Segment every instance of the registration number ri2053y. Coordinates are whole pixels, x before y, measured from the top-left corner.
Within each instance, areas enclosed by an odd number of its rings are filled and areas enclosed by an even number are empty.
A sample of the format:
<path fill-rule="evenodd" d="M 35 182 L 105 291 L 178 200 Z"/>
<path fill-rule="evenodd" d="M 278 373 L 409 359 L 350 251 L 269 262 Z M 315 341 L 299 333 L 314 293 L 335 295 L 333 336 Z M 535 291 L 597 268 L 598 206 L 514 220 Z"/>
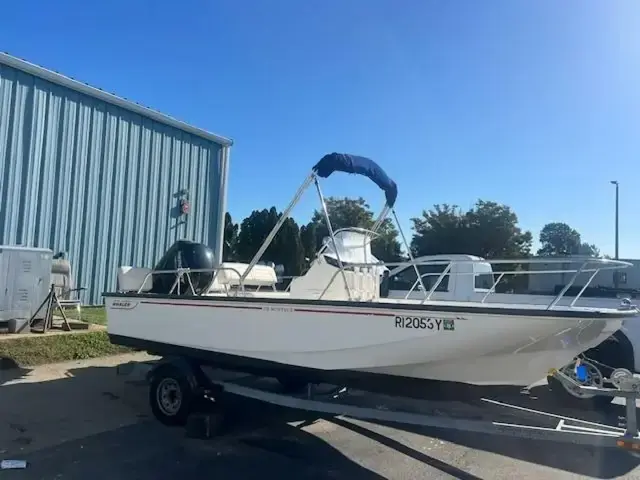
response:
<path fill-rule="evenodd" d="M 455 324 L 454 319 L 431 317 L 398 316 L 395 316 L 395 328 L 418 329 L 423 329 L 441 331 L 439 330 L 451 331 L 455 330 Z"/>

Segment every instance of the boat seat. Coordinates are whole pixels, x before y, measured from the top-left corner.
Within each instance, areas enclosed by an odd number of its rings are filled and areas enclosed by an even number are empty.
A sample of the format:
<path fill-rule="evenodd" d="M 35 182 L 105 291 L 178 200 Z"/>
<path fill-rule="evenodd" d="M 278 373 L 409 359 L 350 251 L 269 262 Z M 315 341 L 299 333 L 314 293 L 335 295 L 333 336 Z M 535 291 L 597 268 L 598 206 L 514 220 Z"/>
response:
<path fill-rule="evenodd" d="M 118 270 L 117 280 L 118 284 L 118 290 L 126 292 L 150 292 L 153 286 L 153 276 L 148 274 L 153 273 L 153 269 L 149 268 L 125 266 L 121 266 Z M 249 264 L 231 262 L 227 262 L 222 264 L 213 283 L 207 293 L 222 291 L 230 287 L 235 287 L 239 286 L 240 276 L 244 274 Z M 244 281 L 244 285 L 250 287 L 267 287 L 274 288 L 278 282 L 278 279 L 274 268 L 263 265 L 255 265 L 250 272 Z"/>
<path fill-rule="evenodd" d="M 240 284 L 240 278 L 246 271 L 249 265 L 244 263 L 228 262 L 223 262 L 213 283 L 208 292 L 213 292 L 222 290 L 229 287 L 238 287 Z M 249 287 L 267 287 L 274 288 L 278 282 L 278 279 L 274 268 L 266 265 L 255 265 L 244 280 L 244 286 Z"/>
<path fill-rule="evenodd" d="M 149 268 L 126 266 L 122 266 L 118 268 L 117 281 L 118 291 L 125 292 L 148 292 L 152 289 L 153 283 L 152 275 L 149 275 L 153 270 Z"/>

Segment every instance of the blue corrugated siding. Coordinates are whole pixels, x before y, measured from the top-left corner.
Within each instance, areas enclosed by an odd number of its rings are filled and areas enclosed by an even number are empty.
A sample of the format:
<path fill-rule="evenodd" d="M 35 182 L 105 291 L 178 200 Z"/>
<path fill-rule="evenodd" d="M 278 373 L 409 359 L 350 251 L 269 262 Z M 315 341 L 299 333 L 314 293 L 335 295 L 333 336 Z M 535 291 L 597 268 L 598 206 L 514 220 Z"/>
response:
<path fill-rule="evenodd" d="M 86 303 L 102 303 L 101 292 L 115 288 L 117 267 L 121 265 L 152 266 L 175 240 L 185 238 L 208 244 L 215 248 L 217 191 L 220 187 L 219 162 L 220 146 L 209 141 L 4 65 L 0 65 L 0 244 L 19 244 L 67 252 L 77 286 L 89 288 L 81 298 Z M 178 216 L 178 191 L 188 188 L 191 211 L 187 216 Z"/>

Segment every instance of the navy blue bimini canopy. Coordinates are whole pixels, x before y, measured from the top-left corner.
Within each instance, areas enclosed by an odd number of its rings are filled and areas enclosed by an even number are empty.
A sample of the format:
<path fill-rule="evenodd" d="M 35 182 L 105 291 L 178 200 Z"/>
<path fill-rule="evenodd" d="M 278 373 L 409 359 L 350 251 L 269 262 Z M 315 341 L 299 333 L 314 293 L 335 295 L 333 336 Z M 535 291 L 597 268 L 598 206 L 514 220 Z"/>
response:
<path fill-rule="evenodd" d="M 313 168 L 316 174 L 323 178 L 329 177 L 333 172 L 338 171 L 366 176 L 370 179 L 384 191 L 387 205 L 393 207 L 397 198 L 397 186 L 395 182 L 389 178 L 382 168 L 372 160 L 365 157 L 347 154 L 332 153 L 324 156 Z"/>

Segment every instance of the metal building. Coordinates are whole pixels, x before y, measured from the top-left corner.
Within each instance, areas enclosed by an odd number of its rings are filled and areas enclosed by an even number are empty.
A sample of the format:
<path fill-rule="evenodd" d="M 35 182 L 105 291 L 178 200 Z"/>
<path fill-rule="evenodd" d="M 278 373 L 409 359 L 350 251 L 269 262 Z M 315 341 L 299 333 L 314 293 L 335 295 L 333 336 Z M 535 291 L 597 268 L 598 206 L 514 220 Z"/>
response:
<path fill-rule="evenodd" d="M 76 286 L 88 288 L 80 298 L 89 305 L 102 303 L 101 293 L 116 287 L 117 267 L 121 265 L 152 266 L 175 240 L 183 238 L 209 244 L 221 261 L 226 204 L 226 186 L 231 140 L 212 134 L 98 89 L 0 52 L 0 244 L 50 248 L 55 252 L 65 252 L 71 264 Z"/>

